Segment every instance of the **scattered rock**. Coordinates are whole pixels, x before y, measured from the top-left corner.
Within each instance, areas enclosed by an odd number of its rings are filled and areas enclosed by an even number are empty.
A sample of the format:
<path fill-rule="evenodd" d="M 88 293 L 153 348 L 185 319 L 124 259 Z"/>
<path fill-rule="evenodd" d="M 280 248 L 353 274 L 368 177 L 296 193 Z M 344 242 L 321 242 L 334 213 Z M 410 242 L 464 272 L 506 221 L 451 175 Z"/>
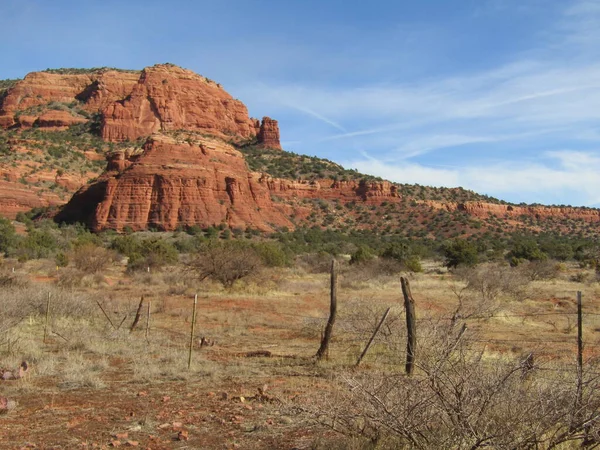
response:
<path fill-rule="evenodd" d="M 185 430 L 180 430 L 177 436 L 177 440 L 182 441 L 187 441 L 189 438 L 189 432 Z"/>
<path fill-rule="evenodd" d="M 5 381 L 12 380 L 16 380 L 24 377 L 27 373 L 29 369 L 29 364 L 25 361 L 23 361 L 18 368 L 13 370 L 11 369 L 0 369 L 0 378 Z"/>
<path fill-rule="evenodd" d="M 0 414 L 6 414 L 11 411 L 15 409 L 17 405 L 16 401 L 0 396 Z"/>

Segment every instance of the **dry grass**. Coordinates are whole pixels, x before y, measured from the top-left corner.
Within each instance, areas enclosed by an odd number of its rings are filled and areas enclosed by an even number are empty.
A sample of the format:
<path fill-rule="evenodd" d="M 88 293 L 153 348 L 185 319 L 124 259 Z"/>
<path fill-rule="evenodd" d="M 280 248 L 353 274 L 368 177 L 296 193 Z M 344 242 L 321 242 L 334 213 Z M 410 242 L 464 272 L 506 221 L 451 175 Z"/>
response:
<path fill-rule="evenodd" d="M 57 285 L 65 270 L 48 272 L 48 264 L 33 262 L 15 271 L 23 283 L 11 284 L 0 292 L 0 367 L 14 367 L 24 358 L 33 364 L 30 376 L 14 385 L 15 392 L 41 392 L 41 386 L 50 384 L 61 392 L 78 392 L 85 389 L 108 393 L 118 385 L 164 386 L 167 391 L 175 383 L 201 383 L 210 391 L 231 390 L 233 386 L 242 386 L 241 392 L 266 380 L 284 387 L 290 398 L 329 391 L 338 374 L 353 366 L 381 315 L 391 305 L 392 312 L 362 365 L 367 374 L 402 367 L 405 347 L 403 306 L 398 274 L 381 274 L 342 266 L 338 295 L 338 314 L 329 360 L 315 365 L 312 357 L 316 351 L 329 310 L 328 273 L 297 267 L 282 269 L 267 269 L 226 289 L 219 282 L 200 282 L 180 266 L 155 272 L 126 274 L 124 267 L 113 266 L 94 281 Z M 494 294 L 494 313 L 490 317 L 466 319 L 468 336 L 489 362 L 510 360 L 534 350 L 545 364 L 553 357 L 572 363 L 575 331 L 571 317 L 563 314 L 575 312 L 575 291 L 583 290 L 586 313 L 600 313 L 600 308 L 594 300 L 600 296 L 600 285 L 594 282 L 576 283 L 570 280 L 578 268 L 569 267 L 555 279 L 526 282 L 528 296 L 521 297 L 504 287 Z M 457 293 L 469 283 L 432 262 L 425 262 L 425 272 L 409 275 L 417 307 L 419 337 L 426 340 L 425 330 L 446 326 L 448 317 L 458 309 Z M 129 329 L 141 294 L 152 303 L 152 318 L 148 341 L 145 337 L 146 311 L 145 307 L 138 329 L 130 334 Z M 600 322 L 595 315 L 587 315 L 584 324 L 587 347 L 586 360 L 596 357 L 595 348 Z M 193 296 L 199 293 L 194 355 L 191 370 L 187 369 L 188 344 Z M 49 292 L 51 297 L 51 317 L 47 342 L 43 343 L 45 310 Z M 272 352 L 271 358 L 247 358 L 244 353 L 257 350 Z M 198 340 L 202 335 L 217 343 L 212 347 L 200 348 Z M 344 441 L 344 448 L 361 448 L 358 442 Z M 477 303 L 479 289 L 471 292 L 469 302 Z M 96 302 L 102 305 L 114 325 L 110 324 Z"/>

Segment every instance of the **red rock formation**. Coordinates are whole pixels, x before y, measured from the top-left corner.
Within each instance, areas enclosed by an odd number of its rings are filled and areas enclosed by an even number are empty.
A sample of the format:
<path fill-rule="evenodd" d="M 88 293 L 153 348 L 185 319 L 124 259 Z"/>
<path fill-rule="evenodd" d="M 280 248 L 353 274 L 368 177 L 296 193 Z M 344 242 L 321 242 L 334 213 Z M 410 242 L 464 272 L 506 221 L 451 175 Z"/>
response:
<path fill-rule="evenodd" d="M 17 120 L 14 116 L 16 112 L 35 107 L 42 107 L 50 102 L 69 103 L 76 101 L 84 102 L 80 105 L 83 109 L 92 112 L 97 111 L 111 103 L 126 96 L 136 83 L 140 73 L 116 71 L 100 71 L 83 74 L 63 74 L 44 72 L 32 72 L 10 89 L 0 105 L 0 127 L 7 128 L 20 123 L 26 126 L 31 126 L 38 116 L 28 115 Z"/>
<path fill-rule="evenodd" d="M 61 129 L 65 129 L 74 124 L 86 123 L 87 119 L 80 117 L 76 117 L 72 115 L 66 111 L 52 110 L 40 115 L 35 123 L 40 127 L 44 128 Z"/>
<path fill-rule="evenodd" d="M 580 219 L 589 222 L 596 222 L 600 221 L 600 210 L 598 209 L 571 207 L 533 206 L 525 206 L 485 203 L 486 202 L 445 203 L 434 201 L 422 201 L 424 203 L 437 209 L 444 209 L 451 212 L 458 210 L 463 211 L 472 216 L 480 218 L 487 218 L 490 214 L 499 217 L 517 218 L 524 216 L 538 218 L 561 218 Z"/>
<path fill-rule="evenodd" d="M 17 213 L 30 210 L 37 207 L 44 207 L 63 204 L 64 202 L 55 194 L 51 192 L 46 192 L 42 194 L 16 181 L 0 180 L 0 214 L 6 217 L 15 218 Z"/>
<path fill-rule="evenodd" d="M 191 71 L 167 64 L 150 67 L 143 70 L 138 82 L 126 99 L 115 102 L 103 110 L 102 137 L 106 140 L 113 141 L 134 140 L 159 131 L 180 130 L 202 131 L 226 139 L 247 139 L 256 135 L 255 122 L 249 118 L 247 109 L 240 101 L 233 98 L 217 84 Z"/>
<path fill-rule="evenodd" d="M 282 198 L 319 198 L 328 200 L 354 201 L 359 200 L 377 203 L 384 201 L 391 201 L 398 200 L 400 197 L 396 187 L 391 182 L 385 181 L 361 181 L 357 180 L 343 181 L 337 181 L 329 179 L 322 179 L 309 181 L 305 180 L 296 181 L 292 180 L 272 178 L 266 175 L 261 175 L 260 182 L 266 184 L 270 192 Z"/>
<path fill-rule="evenodd" d="M 280 138 L 279 126 L 277 121 L 272 119 L 268 117 L 264 117 L 261 124 L 257 134 L 257 142 L 264 147 L 268 148 L 281 149 Z"/>
<path fill-rule="evenodd" d="M 202 138 L 193 142 L 177 140 L 158 134 L 149 139 L 145 145 L 143 154 L 131 157 L 128 161 L 118 157 L 111 158 L 108 171 L 95 182 L 79 191 L 56 218 L 60 221 L 85 221 L 96 231 L 108 228 L 120 230 L 127 226 L 139 230 L 155 227 L 166 230 L 173 230 L 182 225 L 212 226 L 224 223 L 231 227 L 250 227 L 270 231 L 275 226 L 294 227 L 286 215 L 286 207 L 272 202 L 267 188 L 248 172 L 242 154 L 221 140 Z"/>

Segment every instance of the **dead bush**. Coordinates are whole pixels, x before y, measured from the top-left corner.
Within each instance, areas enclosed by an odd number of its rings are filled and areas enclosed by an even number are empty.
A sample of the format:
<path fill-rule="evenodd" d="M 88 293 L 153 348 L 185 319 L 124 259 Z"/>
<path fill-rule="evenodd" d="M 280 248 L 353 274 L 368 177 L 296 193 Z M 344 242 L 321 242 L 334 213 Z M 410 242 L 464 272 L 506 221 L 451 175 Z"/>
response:
<path fill-rule="evenodd" d="M 466 283 L 466 290 L 477 293 L 483 300 L 490 301 L 494 301 L 501 295 L 508 295 L 516 299 L 522 299 L 526 294 L 526 289 L 528 281 L 518 269 L 507 266 L 494 263 L 486 263 L 471 268 L 467 267 L 460 267 L 453 272 L 460 279 Z"/>
<path fill-rule="evenodd" d="M 566 367 L 550 372 L 524 366 L 520 359 L 489 361 L 461 327 L 433 326 L 426 329 L 421 325 L 419 346 L 418 369 L 410 378 L 396 369 L 375 371 L 351 371 L 337 375 L 338 385 L 321 396 L 309 399 L 302 406 L 317 422 L 333 431 L 363 443 L 354 442 L 355 448 L 467 449 L 490 448 L 501 449 L 534 448 L 539 449 L 562 448 L 561 444 L 572 442 L 582 444 L 597 433 L 600 410 L 600 397 L 596 393 L 600 383 L 597 377 L 586 377 L 580 403 L 575 402 L 577 386 L 573 381 L 574 371 L 569 372 Z"/>
<path fill-rule="evenodd" d="M 341 282 L 341 287 L 354 287 L 357 283 L 373 281 L 386 281 L 399 275 L 403 271 L 404 267 L 401 263 L 392 259 L 382 258 L 376 258 L 366 261 L 346 266 L 340 266 L 341 272 L 344 276 Z"/>
<path fill-rule="evenodd" d="M 82 286 L 84 281 L 85 274 L 81 271 L 77 269 L 73 268 L 65 268 L 58 271 L 55 280 L 56 285 L 65 288 L 73 288 Z"/>
<path fill-rule="evenodd" d="M 115 253 L 102 247 L 99 247 L 91 243 L 86 243 L 73 250 L 69 258 L 74 264 L 75 268 L 87 274 L 94 274 L 105 270 L 115 259 Z"/>
<path fill-rule="evenodd" d="M 331 268 L 331 262 L 333 258 L 331 254 L 324 252 L 315 253 L 305 254 L 301 255 L 296 258 L 296 265 L 304 270 L 308 273 L 328 273 Z"/>
<path fill-rule="evenodd" d="M 524 276 L 531 281 L 556 279 L 560 272 L 560 265 L 556 261 L 550 260 L 540 260 L 538 261 L 531 261 L 518 265 L 518 271 Z"/>
<path fill-rule="evenodd" d="M 225 288 L 231 288 L 236 281 L 253 274 L 257 273 L 262 266 L 261 259 L 253 248 L 236 241 L 228 241 L 222 242 L 216 241 L 212 241 L 201 246 L 198 253 L 190 261 L 189 266 L 197 275 L 200 280 L 210 278 L 220 282 Z"/>
<path fill-rule="evenodd" d="M 31 284 L 27 286 L 11 286 L 0 290 L 0 334 L 6 331 L 31 315 L 41 315 L 45 314 L 48 297 L 50 294 L 52 318 L 64 317 L 69 318 L 90 318 L 95 314 L 93 300 L 88 295 L 75 293 L 59 288 L 54 288 L 47 286 L 35 284 Z"/>

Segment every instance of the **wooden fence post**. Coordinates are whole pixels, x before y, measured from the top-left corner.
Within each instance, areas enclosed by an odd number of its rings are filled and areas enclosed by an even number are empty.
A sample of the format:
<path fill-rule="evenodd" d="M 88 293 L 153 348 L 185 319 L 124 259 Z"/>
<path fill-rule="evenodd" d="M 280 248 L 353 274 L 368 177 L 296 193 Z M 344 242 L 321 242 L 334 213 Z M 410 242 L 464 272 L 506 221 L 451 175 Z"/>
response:
<path fill-rule="evenodd" d="M 316 355 L 317 360 L 320 360 L 324 357 L 328 357 L 328 349 L 332 334 L 333 327 L 335 322 L 337 311 L 337 283 L 336 262 L 334 258 L 331 263 L 330 284 L 330 314 L 319 349 Z"/>
<path fill-rule="evenodd" d="M 409 281 L 405 277 L 401 277 L 401 285 L 404 298 L 404 304 L 406 313 L 407 335 L 407 349 L 405 370 L 408 375 L 412 375 L 414 368 L 414 364 L 416 352 L 416 321 L 414 300 L 411 293 Z"/>
<path fill-rule="evenodd" d="M 582 295 L 581 291 L 577 291 L 577 375 L 576 408 L 576 414 L 579 415 L 579 411 L 582 405 L 583 371 L 583 348 L 582 325 Z"/>
<path fill-rule="evenodd" d="M 188 371 L 191 367 L 192 355 L 193 349 L 193 345 L 195 326 L 196 314 L 197 300 L 198 296 L 199 295 L 195 294 L 193 308 L 192 320 L 190 338 L 190 342 L 188 360 Z"/>
<path fill-rule="evenodd" d="M 142 309 L 144 300 L 144 295 L 142 295 L 136 313 L 134 320 L 130 328 L 130 333 L 133 332 L 138 323 L 140 319 Z"/>
<path fill-rule="evenodd" d="M 43 341 L 44 345 L 46 343 L 47 333 L 48 324 L 49 320 L 50 302 L 51 296 L 50 292 L 48 292 L 46 308 L 45 321 L 44 332 Z"/>
<path fill-rule="evenodd" d="M 357 361 L 355 366 L 358 367 L 372 344 L 381 327 L 385 321 L 391 309 L 391 307 L 389 307 L 384 314 L 373 333 L 365 348 L 362 353 L 359 357 Z"/>
<path fill-rule="evenodd" d="M 98 305 L 105 317 L 113 328 L 113 329 L 117 329 L 116 328 L 112 321 L 102 306 L 99 301 L 96 300 L 97 305 Z"/>
<path fill-rule="evenodd" d="M 147 306 L 147 316 L 145 334 L 145 339 L 148 340 L 149 327 L 151 310 L 151 300 L 149 300 Z"/>

